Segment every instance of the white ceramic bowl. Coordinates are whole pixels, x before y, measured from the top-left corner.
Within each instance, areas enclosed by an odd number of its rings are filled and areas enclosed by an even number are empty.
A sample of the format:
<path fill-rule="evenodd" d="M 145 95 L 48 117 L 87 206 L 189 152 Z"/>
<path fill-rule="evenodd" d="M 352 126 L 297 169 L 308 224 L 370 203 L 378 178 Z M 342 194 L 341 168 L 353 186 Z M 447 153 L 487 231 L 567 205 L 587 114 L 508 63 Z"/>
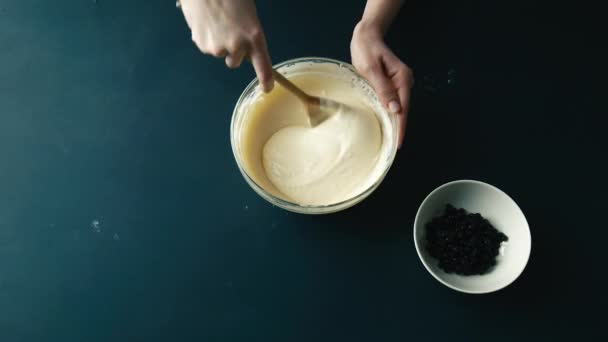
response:
<path fill-rule="evenodd" d="M 496 291 L 505 287 L 513 282 L 523 271 L 528 261 L 531 250 L 531 237 L 528 224 L 523 213 L 514 200 L 501 190 L 493 186 L 482 182 L 471 180 L 460 180 L 444 184 L 433 191 L 425 198 L 417 212 L 414 225 L 414 239 L 417 252 L 424 266 L 438 281 L 455 290 L 467 293 L 478 294 Z M 433 218 L 442 214 L 445 207 L 448 203 L 473 213 L 479 213 L 487 219 L 498 230 L 507 235 L 509 240 L 503 243 L 495 268 L 483 275 L 464 276 L 446 273 L 438 267 L 438 261 L 427 254 L 425 246 L 425 225 Z"/>

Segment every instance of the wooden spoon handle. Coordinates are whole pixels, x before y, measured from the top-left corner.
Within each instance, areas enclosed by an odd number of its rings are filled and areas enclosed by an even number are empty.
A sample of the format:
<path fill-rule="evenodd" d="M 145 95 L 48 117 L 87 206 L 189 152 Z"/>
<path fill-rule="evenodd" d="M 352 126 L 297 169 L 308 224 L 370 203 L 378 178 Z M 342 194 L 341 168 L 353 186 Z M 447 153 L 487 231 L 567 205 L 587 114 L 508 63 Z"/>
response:
<path fill-rule="evenodd" d="M 272 68 L 273 75 L 276 81 L 292 93 L 297 96 L 301 100 L 306 103 L 311 103 L 311 97 L 290 81 L 279 72 Z"/>

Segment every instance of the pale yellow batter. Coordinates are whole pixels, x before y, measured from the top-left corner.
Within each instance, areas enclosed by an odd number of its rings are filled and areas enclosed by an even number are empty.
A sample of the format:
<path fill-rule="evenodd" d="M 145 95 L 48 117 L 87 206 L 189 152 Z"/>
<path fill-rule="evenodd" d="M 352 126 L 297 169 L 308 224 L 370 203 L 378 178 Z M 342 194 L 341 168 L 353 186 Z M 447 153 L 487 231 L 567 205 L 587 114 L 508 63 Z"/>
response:
<path fill-rule="evenodd" d="M 243 128 L 241 149 L 245 168 L 256 183 L 275 196 L 303 205 L 330 205 L 347 200 L 361 193 L 374 181 L 376 165 L 378 161 L 383 139 L 382 130 L 375 113 L 362 101 L 361 94 L 355 91 L 349 82 L 320 73 L 295 75 L 289 79 L 311 94 L 328 98 L 348 105 L 315 128 L 309 126 L 304 105 L 295 97 L 277 84 L 271 93 L 260 96 L 250 107 L 248 116 Z"/>

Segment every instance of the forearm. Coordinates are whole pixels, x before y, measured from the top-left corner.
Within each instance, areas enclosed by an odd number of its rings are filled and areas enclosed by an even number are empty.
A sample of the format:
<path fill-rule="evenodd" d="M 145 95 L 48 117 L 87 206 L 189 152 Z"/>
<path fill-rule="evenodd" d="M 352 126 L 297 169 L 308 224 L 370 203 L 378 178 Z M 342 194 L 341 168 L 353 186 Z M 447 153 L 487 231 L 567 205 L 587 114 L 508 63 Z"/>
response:
<path fill-rule="evenodd" d="M 361 26 L 370 27 L 378 29 L 380 34 L 385 34 L 396 16 L 404 1 L 405 0 L 368 0 L 360 23 Z"/>

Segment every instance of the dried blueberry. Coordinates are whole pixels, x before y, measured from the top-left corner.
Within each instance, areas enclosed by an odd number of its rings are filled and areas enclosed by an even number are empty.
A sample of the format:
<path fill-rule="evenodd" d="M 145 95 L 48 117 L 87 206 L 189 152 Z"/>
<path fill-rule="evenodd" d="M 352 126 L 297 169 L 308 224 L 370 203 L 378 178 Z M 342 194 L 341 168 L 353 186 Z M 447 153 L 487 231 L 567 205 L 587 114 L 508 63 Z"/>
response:
<path fill-rule="evenodd" d="M 495 229 L 488 220 L 478 213 L 468 213 L 464 208 L 455 208 L 452 204 L 447 204 L 442 215 L 434 218 L 426 224 L 426 247 L 429 255 L 439 260 L 439 267 L 448 273 L 455 273 L 464 275 L 485 274 L 496 265 L 496 257 L 499 252 L 500 244 L 509 239 L 505 234 Z"/>

